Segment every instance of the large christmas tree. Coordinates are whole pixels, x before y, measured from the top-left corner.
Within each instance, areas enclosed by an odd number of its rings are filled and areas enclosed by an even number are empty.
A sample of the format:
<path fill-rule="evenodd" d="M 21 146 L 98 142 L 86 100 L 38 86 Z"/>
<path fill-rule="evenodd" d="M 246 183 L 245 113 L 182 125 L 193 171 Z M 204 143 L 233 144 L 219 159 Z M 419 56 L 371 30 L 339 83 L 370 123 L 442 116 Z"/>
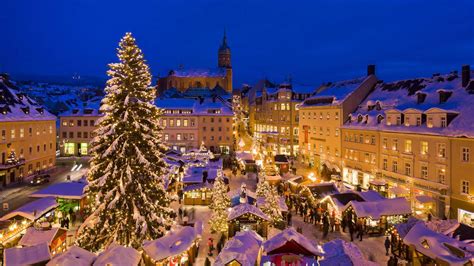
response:
<path fill-rule="evenodd" d="M 212 192 L 212 201 L 209 207 L 212 211 L 212 213 L 209 221 L 212 232 L 219 232 L 223 233 L 227 232 L 228 228 L 227 219 L 228 213 L 228 209 L 230 206 L 230 198 L 227 193 L 227 187 L 225 184 L 222 176 L 218 176 L 215 180 Z"/>
<path fill-rule="evenodd" d="M 95 133 L 96 135 L 91 144 L 92 156 L 86 192 L 91 201 L 88 207 L 91 214 L 79 230 L 77 244 L 91 251 L 103 250 L 111 242 L 136 248 L 140 247 L 144 239 L 156 239 L 163 235 L 172 222 L 170 215 L 174 212 L 169 206 L 170 200 L 164 188 L 164 178 L 167 174 L 166 167 L 163 157 L 164 146 L 162 140 L 159 122 L 161 111 L 153 103 L 155 96 L 155 90 L 150 88 L 151 76 L 142 54 L 131 34 L 127 33 L 120 43 L 118 53 L 119 63 L 110 64 L 108 74 L 110 78 L 107 82 L 106 93 L 100 109 L 104 114 Z"/>
<path fill-rule="evenodd" d="M 275 186 L 271 186 L 264 178 L 261 178 L 257 184 L 256 195 L 258 198 L 262 197 L 265 199 L 265 203 L 263 206 L 259 206 L 264 213 L 271 218 L 273 225 L 277 225 L 283 221 L 283 217 L 281 212 L 279 203 L 280 197 Z"/>

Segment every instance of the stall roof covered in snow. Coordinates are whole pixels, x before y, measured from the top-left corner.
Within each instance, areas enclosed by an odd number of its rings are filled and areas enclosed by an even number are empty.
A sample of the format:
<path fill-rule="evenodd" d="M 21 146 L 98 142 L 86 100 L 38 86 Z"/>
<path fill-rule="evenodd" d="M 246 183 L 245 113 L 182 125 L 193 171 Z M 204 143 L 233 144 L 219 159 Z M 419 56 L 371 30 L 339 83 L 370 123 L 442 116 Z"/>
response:
<path fill-rule="evenodd" d="M 146 254 L 154 260 L 158 262 L 163 260 L 167 258 L 173 257 L 181 254 L 185 252 L 192 247 L 194 243 L 198 236 L 195 228 L 190 226 L 185 226 L 172 230 L 162 237 L 155 240 L 146 242 L 143 246 L 143 249 Z"/>
<path fill-rule="evenodd" d="M 427 228 L 424 223 L 416 223 L 403 239 L 403 242 L 408 245 L 415 247 L 417 251 L 433 259 L 438 259 L 445 262 L 450 265 L 465 265 L 465 263 L 472 261 L 474 257 L 473 253 L 465 250 L 474 250 L 473 244 L 468 244 L 433 231 Z"/>
<path fill-rule="evenodd" d="M 58 205 L 55 198 L 51 197 L 46 197 L 31 202 L 26 204 L 15 210 L 3 216 L 0 221 L 3 221 L 19 216 L 23 217 L 32 221 L 34 221 L 42 216 L 51 210 L 56 208 Z"/>
<path fill-rule="evenodd" d="M 0 121 L 24 121 L 51 120 L 55 121 L 56 117 L 50 113 L 42 106 L 29 97 L 24 93 L 20 92 L 16 85 L 5 76 L 1 75 L 0 78 Z"/>
<path fill-rule="evenodd" d="M 299 233 L 292 227 L 288 227 L 288 228 L 277 234 L 270 239 L 264 242 L 263 247 L 264 251 L 268 254 L 272 254 L 285 253 L 285 250 L 280 249 L 289 242 L 294 242 L 305 249 L 307 253 L 303 255 L 312 256 L 319 256 L 323 255 L 322 250 L 318 249 L 316 244 L 312 242 L 307 238 L 303 235 Z"/>
<path fill-rule="evenodd" d="M 342 104 L 347 97 L 348 97 L 364 82 L 367 77 L 362 77 L 356 79 L 336 82 L 328 85 L 323 86 L 315 95 L 305 100 L 300 106 L 301 107 L 319 106 L 330 105 L 337 105 Z"/>
<path fill-rule="evenodd" d="M 260 247 L 263 241 L 262 237 L 253 231 L 243 231 L 237 233 L 234 237 L 227 242 L 222 250 L 217 257 L 214 263 L 215 266 L 221 266 L 228 265 L 231 261 L 236 261 L 240 263 L 240 265 L 253 265 L 256 263 L 259 253 Z"/>
<path fill-rule="evenodd" d="M 57 255 L 51 260 L 47 264 L 47 266 L 90 266 L 95 261 L 96 255 L 86 250 L 76 246 L 72 246 L 66 251 Z"/>
<path fill-rule="evenodd" d="M 66 233 L 66 229 L 59 228 L 45 229 L 37 229 L 33 227 L 26 228 L 26 232 L 20 240 L 18 244 L 22 246 L 33 246 L 37 245 L 41 243 L 47 243 L 49 247 L 55 238 L 58 235 Z"/>
<path fill-rule="evenodd" d="M 245 214 L 251 214 L 255 216 L 259 217 L 264 220 L 270 220 L 267 215 L 263 213 L 260 209 L 253 205 L 251 205 L 247 203 L 242 203 L 231 208 L 227 220 L 232 220 L 237 218 Z"/>
<path fill-rule="evenodd" d="M 285 201 L 285 199 L 284 197 L 280 197 L 278 203 L 280 212 L 288 212 L 288 207 Z M 260 207 L 265 205 L 266 203 L 266 198 L 264 197 L 258 197 L 256 203 L 257 207 Z"/>
<path fill-rule="evenodd" d="M 335 240 L 325 243 L 322 248 L 323 248 L 325 254 L 323 259 L 319 261 L 321 266 L 339 266 L 351 265 L 376 266 L 377 264 L 373 262 L 366 260 L 360 250 L 355 244 L 347 242 L 343 240 L 339 239 L 335 239 Z"/>
<path fill-rule="evenodd" d="M 350 207 L 351 205 L 353 209 L 358 218 L 369 217 L 375 220 L 377 220 L 384 216 L 400 215 L 411 214 L 412 212 L 409 202 L 404 198 L 394 198 L 392 199 L 386 199 L 377 201 L 365 202 L 352 201 L 348 204 L 346 208 Z"/>
<path fill-rule="evenodd" d="M 369 191 L 365 191 L 357 192 L 360 196 L 361 197 L 366 201 L 373 201 L 384 200 L 385 198 L 376 191 L 372 190 L 367 190 Z"/>
<path fill-rule="evenodd" d="M 359 106 L 357 110 L 351 114 L 351 119 L 346 122 L 344 127 L 349 128 L 379 130 L 399 132 L 454 136 L 459 137 L 463 136 L 470 137 L 474 137 L 474 116 L 470 115 L 474 112 L 474 91 L 469 88 L 474 87 L 474 81 L 466 88 L 462 87 L 461 78 L 457 73 L 453 72 L 452 73 L 443 75 L 434 75 L 430 78 L 417 78 L 378 84 L 374 90 Z M 410 125 L 406 127 L 402 117 L 400 125 L 387 125 L 386 114 L 389 111 L 403 113 L 407 112 L 423 114 L 424 115 L 431 112 L 439 112 L 448 114 L 447 123 L 447 127 L 429 127 L 423 118 L 421 125 L 416 126 L 414 121 L 410 121 Z"/>
<path fill-rule="evenodd" d="M 331 182 L 327 182 L 325 183 L 314 183 L 306 185 L 310 190 L 314 195 L 315 193 L 318 197 L 322 197 L 330 195 L 339 193 L 339 192 L 335 184 Z"/>
<path fill-rule="evenodd" d="M 203 183 L 188 185 L 183 188 L 183 192 L 187 192 L 197 190 L 204 189 L 208 189 L 212 190 L 213 186 L 213 185 L 207 182 L 203 182 Z"/>
<path fill-rule="evenodd" d="M 140 252 L 131 247 L 126 247 L 113 243 L 103 252 L 98 256 L 93 265 L 96 266 L 113 266 L 128 265 L 133 266 L 139 264 L 141 260 L 141 256 Z"/>
<path fill-rule="evenodd" d="M 31 194 L 30 197 L 40 198 L 47 197 L 51 197 L 69 199 L 81 199 L 85 196 L 84 192 L 84 188 L 88 185 L 84 182 L 75 181 L 73 182 L 65 182 L 61 183 L 53 184 L 43 189 Z"/>
<path fill-rule="evenodd" d="M 51 259 L 50 249 L 46 243 L 42 243 L 35 246 L 19 248 L 17 247 L 5 249 L 4 254 L 4 265 L 31 265 L 45 263 Z"/>

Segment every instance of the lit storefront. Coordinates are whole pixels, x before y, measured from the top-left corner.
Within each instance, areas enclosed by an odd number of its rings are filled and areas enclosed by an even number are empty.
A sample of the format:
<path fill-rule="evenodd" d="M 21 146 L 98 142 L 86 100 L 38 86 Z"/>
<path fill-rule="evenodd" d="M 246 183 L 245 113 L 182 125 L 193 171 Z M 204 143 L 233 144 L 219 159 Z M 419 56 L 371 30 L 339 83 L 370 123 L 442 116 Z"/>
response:
<path fill-rule="evenodd" d="M 75 153 L 75 143 L 64 143 L 64 154 L 67 155 L 74 155 Z"/>
<path fill-rule="evenodd" d="M 359 170 L 354 169 L 345 167 L 343 167 L 343 182 L 350 186 L 351 187 L 355 187 L 359 185 L 360 185 L 360 187 L 364 189 L 368 189 L 370 181 L 374 179 L 375 178 L 372 174 L 365 173 Z"/>
<path fill-rule="evenodd" d="M 472 212 L 462 209 L 459 208 L 458 211 L 458 221 L 461 223 L 474 227 L 474 212 Z"/>

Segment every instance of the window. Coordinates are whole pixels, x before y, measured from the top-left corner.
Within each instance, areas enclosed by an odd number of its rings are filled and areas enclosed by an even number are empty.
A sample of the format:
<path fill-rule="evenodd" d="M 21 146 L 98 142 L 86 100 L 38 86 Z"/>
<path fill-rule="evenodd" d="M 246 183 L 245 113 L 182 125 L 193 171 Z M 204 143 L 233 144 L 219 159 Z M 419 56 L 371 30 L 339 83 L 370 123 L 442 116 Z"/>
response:
<path fill-rule="evenodd" d="M 371 137 L 371 145 L 375 145 L 375 137 L 373 134 Z"/>
<path fill-rule="evenodd" d="M 162 126 L 165 127 L 167 126 L 167 119 L 163 119 L 162 122 Z"/>
<path fill-rule="evenodd" d="M 29 128 L 29 135 L 31 138 L 32 134 L 32 128 Z"/>
<path fill-rule="evenodd" d="M 181 126 L 181 120 L 180 119 L 176 119 L 176 126 L 179 127 Z"/>
<path fill-rule="evenodd" d="M 330 118 L 330 114 L 331 113 L 327 112 L 326 119 L 329 120 Z"/>
<path fill-rule="evenodd" d="M 470 149 L 466 147 L 462 147 L 461 150 L 462 151 L 461 154 L 461 160 L 464 162 L 469 162 L 470 160 Z"/>
<path fill-rule="evenodd" d="M 166 133 L 164 135 L 164 140 L 167 141 L 169 140 L 169 135 L 170 134 Z"/>
<path fill-rule="evenodd" d="M 423 155 L 427 155 L 428 153 L 428 142 L 426 141 L 421 141 L 420 146 L 420 153 Z"/>
<path fill-rule="evenodd" d="M 397 151 L 398 149 L 398 139 L 393 139 L 392 142 L 392 150 Z"/>
<path fill-rule="evenodd" d="M 384 158 L 383 161 L 383 170 L 387 170 L 388 168 L 388 162 L 387 158 Z"/>
<path fill-rule="evenodd" d="M 188 126 L 188 119 L 184 119 L 183 122 L 183 126 L 186 127 Z"/>
<path fill-rule="evenodd" d="M 68 124 L 66 120 L 63 120 L 62 122 L 62 126 L 67 126 Z"/>
<path fill-rule="evenodd" d="M 324 119 L 323 118 L 323 113 L 321 111 L 319 116 L 320 120 Z"/>
<path fill-rule="evenodd" d="M 210 118 L 210 122 L 213 123 L 214 123 L 214 118 Z"/>
<path fill-rule="evenodd" d="M 74 126 L 74 121 L 72 120 L 69 121 L 69 126 L 72 126 L 70 127 Z"/>
<path fill-rule="evenodd" d="M 421 168 L 421 178 L 424 179 L 428 179 L 428 166 L 426 165 L 422 165 Z"/>
<path fill-rule="evenodd" d="M 402 117 L 398 116 L 396 118 L 396 125 L 401 125 L 401 118 Z"/>
<path fill-rule="evenodd" d="M 77 126 L 80 126 L 78 127 L 82 126 L 82 120 L 77 120 Z"/>
<path fill-rule="evenodd" d="M 83 135 L 84 138 L 88 138 L 88 132 L 84 132 Z"/>
<path fill-rule="evenodd" d="M 214 141 L 214 136 L 211 136 L 210 139 L 212 141 Z"/>
<path fill-rule="evenodd" d="M 338 120 L 339 118 L 339 113 L 337 112 L 335 112 L 335 120 Z"/>
<path fill-rule="evenodd" d="M 410 176 L 411 176 L 411 164 L 409 163 L 405 163 L 405 175 Z"/>
<path fill-rule="evenodd" d="M 363 134 L 360 134 L 359 139 L 359 143 L 363 143 L 364 139 Z"/>
<path fill-rule="evenodd" d="M 191 133 L 189 135 L 189 140 L 194 140 L 194 135 L 195 134 Z"/>
<path fill-rule="evenodd" d="M 11 129 L 11 139 L 14 139 L 15 137 L 15 129 Z"/>
<path fill-rule="evenodd" d="M 447 122 L 446 117 L 441 117 L 441 127 L 443 127 L 443 128 L 447 126 Z"/>
<path fill-rule="evenodd" d="M 421 124 L 421 117 L 417 117 L 416 120 L 416 126 L 420 126 Z"/>
<path fill-rule="evenodd" d="M 397 161 L 393 161 L 392 164 L 392 172 L 396 172 L 394 173 L 398 172 L 398 162 Z"/>
<path fill-rule="evenodd" d="M 405 152 L 408 153 L 412 153 L 412 141 L 410 140 L 405 140 Z"/>
<path fill-rule="evenodd" d="M 206 131 L 206 127 L 203 127 L 203 131 Z"/>
<path fill-rule="evenodd" d="M 52 134 L 53 132 L 53 128 L 50 124 L 49 129 L 49 133 Z"/>
<path fill-rule="evenodd" d="M 195 120 L 193 119 L 191 119 L 191 126 L 195 126 Z"/>
<path fill-rule="evenodd" d="M 67 138 L 67 132 L 62 132 L 62 138 Z"/>
<path fill-rule="evenodd" d="M 463 180 L 461 182 L 461 194 L 469 194 L 470 189 L 469 186 L 469 184 L 470 186 L 469 181 Z"/>
<path fill-rule="evenodd" d="M 82 138 L 82 132 L 77 132 L 77 136 L 78 138 Z"/>
<path fill-rule="evenodd" d="M 446 172 L 444 168 L 439 168 L 438 171 L 438 179 L 439 183 L 444 184 L 445 184 L 446 180 L 446 176 L 445 172 Z"/>
<path fill-rule="evenodd" d="M 426 118 L 428 119 L 427 122 L 427 126 L 428 128 L 432 128 L 433 126 L 433 117 L 429 116 L 431 117 Z"/>
<path fill-rule="evenodd" d="M 180 141 L 181 139 L 181 135 L 179 132 L 176 136 L 176 139 Z"/>
<path fill-rule="evenodd" d="M 73 132 L 69 132 L 69 138 L 74 138 L 74 133 Z"/>
<path fill-rule="evenodd" d="M 213 132 L 214 131 L 214 127 L 211 127 L 211 131 Z"/>
<path fill-rule="evenodd" d="M 443 143 L 438 143 L 438 157 L 443 158 L 447 157 L 446 156 L 446 145 Z"/>
<path fill-rule="evenodd" d="M 6 140 L 6 130 L 2 130 L 1 135 L 2 135 L 2 139 L 3 141 Z"/>
<path fill-rule="evenodd" d="M 23 138 L 24 136 L 24 130 L 22 127 L 20 130 L 20 138 Z"/>
<path fill-rule="evenodd" d="M 94 126 L 95 125 L 95 121 L 94 120 L 90 120 L 90 126 Z"/>
<path fill-rule="evenodd" d="M 383 138 L 382 143 L 382 145 L 383 149 L 387 149 L 388 145 L 388 139 L 387 138 Z"/>
<path fill-rule="evenodd" d="M 170 127 L 174 127 L 174 119 L 170 119 L 169 121 L 169 125 Z"/>
<path fill-rule="evenodd" d="M 339 136 L 339 128 L 336 128 L 335 131 L 335 135 L 336 137 Z"/>
<path fill-rule="evenodd" d="M 327 128 L 327 134 L 325 135 L 330 136 L 330 128 Z"/>
<path fill-rule="evenodd" d="M 85 127 L 89 126 L 88 125 L 88 120 L 84 120 L 83 122 Z"/>

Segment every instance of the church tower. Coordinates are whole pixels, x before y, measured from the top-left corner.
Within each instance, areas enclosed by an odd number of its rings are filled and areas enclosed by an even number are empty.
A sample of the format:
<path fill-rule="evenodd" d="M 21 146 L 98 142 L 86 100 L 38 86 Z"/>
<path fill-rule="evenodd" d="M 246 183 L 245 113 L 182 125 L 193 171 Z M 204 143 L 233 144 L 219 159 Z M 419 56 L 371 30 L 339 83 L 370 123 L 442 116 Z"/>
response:
<path fill-rule="evenodd" d="M 224 35 L 223 38 L 222 43 L 219 48 L 218 53 L 218 67 L 225 68 L 231 68 L 231 52 L 230 48 L 227 43 L 226 31 L 224 31 Z"/>

